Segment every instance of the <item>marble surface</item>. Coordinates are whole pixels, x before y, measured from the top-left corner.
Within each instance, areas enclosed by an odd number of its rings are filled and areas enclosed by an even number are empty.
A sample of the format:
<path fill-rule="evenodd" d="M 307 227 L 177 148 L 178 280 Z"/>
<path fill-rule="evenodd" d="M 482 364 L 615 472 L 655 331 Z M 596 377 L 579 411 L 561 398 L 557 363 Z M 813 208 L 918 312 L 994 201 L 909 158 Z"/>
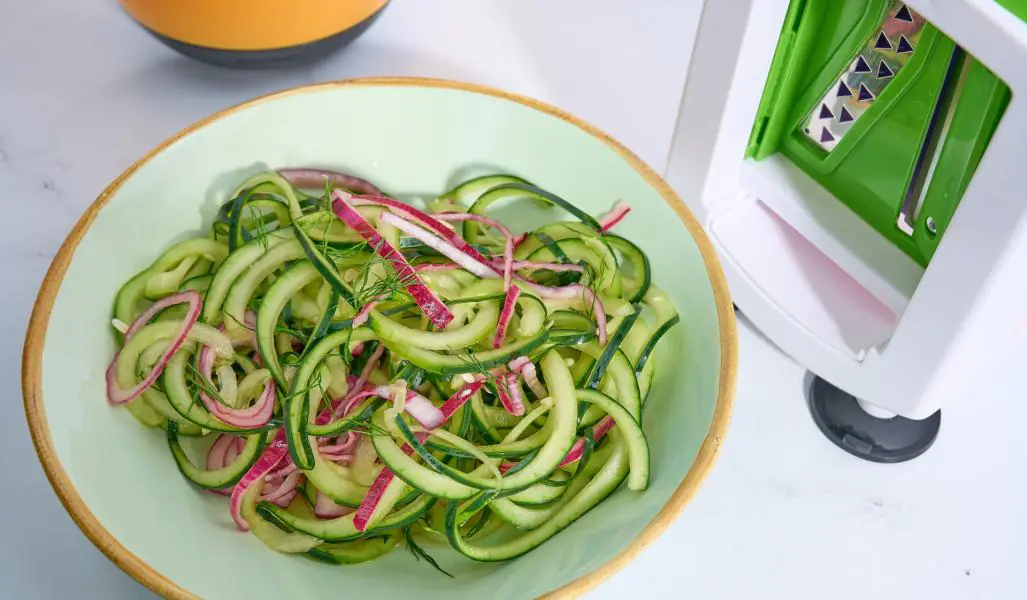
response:
<path fill-rule="evenodd" d="M 19 365 L 25 325 L 37 288 L 53 254 L 81 212 L 113 177 L 162 139 L 203 116 L 256 95 L 309 82 L 368 75 L 418 75 L 467 80 L 499 86 L 557 104 L 609 131 L 661 171 L 664 167 L 700 7 L 696 1 L 532 0 L 396 0 L 364 38 L 327 62 L 289 72 L 232 72 L 194 64 L 173 54 L 131 23 L 110 0 L 0 0 L 0 197 L 6 218 L 0 221 L 0 268 L 7 290 L 0 325 L 0 372 L 10 412 L 0 423 L 0 450 L 7 493 L 0 495 L 0 513 L 7 517 L 0 541 L 0 583 L 7 598 L 147 598 L 152 596 L 106 560 L 79 532 L 54 497 L 32 450 L 20 408 Z M 944 411 L 941 437 L 928 454 L 908 464 L 885 466 L 863 463 L 830 446 L 811 422 L 803 398 L 803 371 L 744 323 L 740 330 L 742 367 L 733 421 L 719 464 L 680 519 L 639 558 L 588 597 L 717 598 L 1014 598 L 1027 586 L 1027 571 L 1017 567 L 1027 553 L 1026 460 L 1018 435 L 1027 425 L 1027 406 L 1021 397 L 1027 377 L 1023 370 L 982 386 L 974 395 Z"/>

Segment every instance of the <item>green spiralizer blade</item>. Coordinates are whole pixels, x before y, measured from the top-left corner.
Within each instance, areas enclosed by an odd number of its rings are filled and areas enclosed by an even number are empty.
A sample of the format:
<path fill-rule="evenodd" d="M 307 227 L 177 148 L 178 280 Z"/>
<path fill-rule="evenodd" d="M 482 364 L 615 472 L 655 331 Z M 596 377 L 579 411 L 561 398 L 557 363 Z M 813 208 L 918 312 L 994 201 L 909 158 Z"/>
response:
<path fill-rule="evenodd" d="M 1009 102 L 1009 89 L 994 75 L 904 3 L 890 0 L 791 0 L 748 148 L 748 156 L 758 160 L 779 151 L 884 236 L 920 264 L 927 266 Z"/>

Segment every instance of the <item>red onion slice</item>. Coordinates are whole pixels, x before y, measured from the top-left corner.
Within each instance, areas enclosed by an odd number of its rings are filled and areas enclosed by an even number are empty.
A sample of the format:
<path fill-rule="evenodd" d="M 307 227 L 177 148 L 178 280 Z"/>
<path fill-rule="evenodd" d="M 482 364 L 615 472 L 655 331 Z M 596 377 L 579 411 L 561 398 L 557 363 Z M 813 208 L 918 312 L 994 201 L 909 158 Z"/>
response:
<path fill-rule="evenodd" d="M 277 488 L 269 492 L 266 490 L 261 499 L 270 502 L 278 502 L 291 493 L 295 491 L 304 478 L 304 472 L 297 470 L 288 475 Z"/>
<path fill-rule="evenodd" d="M 624 219 L 631 210 L 631 207 L 621 200 L 618 200 L 612 210 L 598 220 L 601 227 L 602 232 L 607 232 Z"/>
<path fill-rule="evenodd" d="M 415 419 L 426 429 L 434 429 L 442 425 L 446 419 L 442 412 L 428 399 L 413 390 L 406 389 L 405 411 Z M 382 386 L 376 390 L 379 396 L 385 398 L 389 398 L 391 390 L 391 386 Z"/>
<path fill-rule="evenodd" d="M 133 400 L 154 383 L 163 371 L 167 363 L 183 344 L 199 317 L 202 307 L 202 301 L 198 292 L 194 290 L 188 290 L 159 300 L 132 323 L 126 331 L 125 336 L 126 342 L 158 313 L 168 307 L 188 302 L 189 306 L 180 328 L 165 351 L 148 374 L 135 386 L 127 390 L 119 389 L 116 380 L 116 366 L 121 352 L 115 355 L 106 372 L 107 400 L 114 405 L 123 405 Z"/>
<path fill-rule="evenodd" d="M 276 171 L 294 187 L 305 189 L 323 189 L 325 180 L 329 180 L 333 186 L 341 187 L 351 191 L 363 194 L 378 195 L 382 194 L 381 190 L 366 180 L 358 177 L 335 171 L 312 168 L 287 168 Z"/>
<path fill-rule="evenodd" d="M 220 434 L 209 448 L 206 459 L 206 470 L 216 470 L 224 467 L 230 462 L 226 460 L 226 454 L 230 446 L 233 446 L 235 438 L 226 434 Z"/>
<path fill-rule="evenodd" d="M 332 192 L 332 209 L 337 216 L 371 245 L 380 256 L 390 262 L 409 292 L 423 312 L 438 329 L 445 329 L 454 316 L 446 306 L 420 279 L 405 258 L 374 229 L 366 219 L 349 204 L 350 195 L 337 189 Z"/>
<path fill-rule="evenodd" d="M 314 509 L 314 513 L 318 518 L 327 519 L 331 519 L 341 517 L 354 512 L 353 508 L 337 504 L 328 497 L 319 491 L 317 494 Z"/>
<path fill-rule="evenodd" d="M 275 385 L 273 379 L 269 377 L 259 398 L 253 406 L 242 409 L 231 408 L 222 404 L 201 389 L 199 393 L 200 398 L 205 407 L 211 414 L 227 424 L 243 429 L 252 429 L 261 427 L 268 423 L 273 415 L 275 404 Z M 200 363 L 200 370 L 203 377 L 210 381 L 213 365 L 213 353 L 201 354 Z"/>

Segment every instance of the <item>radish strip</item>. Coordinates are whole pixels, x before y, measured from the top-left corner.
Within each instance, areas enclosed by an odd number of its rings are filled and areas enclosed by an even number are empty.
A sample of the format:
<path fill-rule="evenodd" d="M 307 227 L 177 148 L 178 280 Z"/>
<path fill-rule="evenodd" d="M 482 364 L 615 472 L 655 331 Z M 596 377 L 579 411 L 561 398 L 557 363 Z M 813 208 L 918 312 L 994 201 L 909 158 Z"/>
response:
<path fill-rule="evenodd" d="M 507 411 L 511 414 L 517 416 L 523 415 L 525 411 L 525 407 L 522 400 L 518 401 L 510 392 L 508 379 L 505 374 L 500 374 L 497 378 L 495 385 L 500 402 Z"/>
<path fill-rule="evenodd" d="M 521 292 L 521 288 L 513 286 L 508 288 L 500 315 L 498 319 L 493 345 L 494 348 L 498 348 L 503 345 L 510 322 L 514 314 L 516 303 Z"/>
<path fill-rule="evenodd" d="M 387 468 L 383 468 L 370 487 L 367 494 L 356 511 L 353 518 L 353 523 L 356 529 L 361 532 L 365 531 L 372 516 L 382 498 L 387 487 L 391 483 L 395 476 L 393 472 Z"/>
<path fill-rule="evenodd" d="M 165 298 L 157 302 L 135 320 L 125 333 L 125 341 L 147 324 L 156 314 L 168 307 L 188 302 L 189 307 L 180 328 L 165 351 L 148 374 L 138 384 L 127 390 L 118 389 L 116 379 L 116 366 L 121 353 L 116 354 L 106 373 L 107 400 L 114 405 L 121 405 L 132 401 L 155 383 L 170 359 L 183 344 L 199 317 L 202 307 L 202 301 L 199 294 L 194 290 L 189 290 Z"/>
<path fill-rule="evenodd" d="M 367 220 L 348 203 L 350 195 L 337 189 L 332 192 L 332 210 L 338 217 L 368 242 L 381 257 L 389 261 L 422 311 L 438 329 L 444 329 L 454 317 L 446 306 L 420 279 L 405 258 L 374 229 Z"/>
<path fill-rule="evenodd" d="M 574 462 L 578 460 L 582 457 L 584 449 L 584 438 L 579 438 L 572 447 L 568 454 L 558 466 L 558 468 Z M 593 432 L 595 441 L 599 440 L 609 432 L 616 423 L 611 417 L 606 416 L 596 425 Z"/>
<path fill-rule="evenodd" d="M 310 168 L 288 168 L 278 170 L 278 174 L 284 178 L 292 185 L 297 188 L 310 189 L 323 189 L 325 179 L 329 180 L 333 186 L 340 187 L 357 193 L 377 195 L 383 193 L 377 187 L 365 180 L 351 175 L 329 170 Z"/>
<path fill-rule="evenodd" d="M 614 208 L 606 215 L 599 219 L 602 232 L 607 232 L 624 219 L 631 210 L 631 207 L 621 200 L 618 200 L 615 204 Z"/>
<path fill-rule="evenodd" d="M 475 380 L 464 385 L 457 391 L 438 408 L 446 420 L 465 404 L 467 400 L 481 388 L 484 383 L 484 380 Z"/>
<path fill-rule="evenodd" d="M 241 531 L 249 531 L 249 526 L 243 518 L 240 511 L 244 493 L 255 482 L 263 479 L 278 466 L 281 461 L 287 457 L 289 453 L 285 430 L 280 429 L 271 443 L 261 456 L 236 485 L 232 491 L 230 502 L 230 514 Z"/>

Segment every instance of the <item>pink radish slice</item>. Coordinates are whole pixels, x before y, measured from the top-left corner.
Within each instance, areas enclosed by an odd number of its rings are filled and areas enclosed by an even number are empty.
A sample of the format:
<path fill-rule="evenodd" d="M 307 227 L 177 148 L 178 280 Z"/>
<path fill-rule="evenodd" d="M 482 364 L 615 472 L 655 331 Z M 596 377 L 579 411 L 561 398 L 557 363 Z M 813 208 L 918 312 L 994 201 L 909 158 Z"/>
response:
<path fill-rule="evenodd" d="M 572 447 L 568 454 L 558 466 L 561 467 L 574 462 L 580 459 L 584 450 L 584 438 L 579 438 Z M 606 416 L 594 428 L 594 435 L 595 441 L 599 441 L 604 436 L 614 427 L 615 421 L 610 417 Z"/>
<path fill-rule="evenodd" d="M 511 285 L 508 289 L 496 327 L 496 331 L 493 343 L 493 348 L 498 348 L 502 346 L 505 339 L 506 333 L 513 316 L 515 307 L 521 291 L 519 287 Z"/>
<path fill-rule="evenodd" d="M 279 174 L 295 187 L 305 189 L 323 189 L 325 180 L 330 181 L 333 186 L 338 186 L 357 193 L 377 195 L 382 193 L 377 187 L 365 180 L 351 175 L 329 170 L 310 168 L 288 168 L 277 170 Z"/>
<path fill-rule="evenodd" d="M 393 472 L 387 468 L 383 468 L 375 479 L 354 515 L 353 520 L 354 525 L 357 530 L 362 532 L 366 530 L 371 517 L 378 506 L 387 487 L 391 483 L 395 476 Z"/>
<path fill-rule="evenodd" d="M 522 400 L 518 405 L 517 400 L 511 395 L 508 384 L 508 380 L 504 374 L 500 374 L 497 378 L 495 385 L 500 402 L 510 414 L 519 416 L 524 414 L 525 408 Z"/>
<path fill-rule="evenodd" d="M 447 420 L 469 400 L 484 384 L 484 380 L 475 380 L 464 385 L 442 404 L 439 408 L 445 419 Z"/>
<path fill-rule="evenodd" d="M 454 317 L 446 306 L 420 279 L 405 258 L 374 229 L 365 218 L 349 204 L 350 195 L 337 189 L 332 192 L 332 209 L 337 216 L 371 245 L 380 256 L 390 262 L 411 295 L 422 311 L 438 329 L 444 329 Z"/>
<path fill-rule="evenodd" d="M 202 307 L 202 301 L 199 294 L 194 290 L 187 291 L 172 295 L 158 301 L 134 321 L 125 333 L 126 342 L 158 313 L 168 307 L 188 302 L 189 307 L 180 328 L 173 337 L 167 349 L 161 356 L 147 375 L 138 384 L 127 390 L 118 389 L 116 380 L 116 367 L 121 352 L 115 355 L 106 372 L 106 384 L 108 401 L 114 405 L 121 405 L 132 401 L 153 384 L 163 371 L 167 363 L 183 344 L 199 317 Z"/>

